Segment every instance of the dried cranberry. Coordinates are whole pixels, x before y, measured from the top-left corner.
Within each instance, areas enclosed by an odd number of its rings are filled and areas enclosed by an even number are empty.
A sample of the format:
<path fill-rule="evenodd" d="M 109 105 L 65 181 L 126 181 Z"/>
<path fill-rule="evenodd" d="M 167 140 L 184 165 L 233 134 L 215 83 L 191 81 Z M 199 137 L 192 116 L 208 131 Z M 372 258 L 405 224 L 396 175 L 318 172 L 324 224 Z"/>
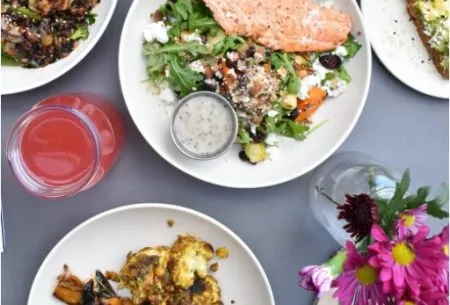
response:
<path fill-rule="evenodd" d="M 324 67 L 331 70 L 337 69 L 341 66 L 342 62 L 341 58 L 339 56 L 331 54 L 326 54 L 328 55 L 324 55 L 319 58 L 319 61 L 322 65 Z"/>
<path fill-rule="evenodd" d="M 299 111 L 298 108 L 294 108 L 296 109 L 292 110 L 289 114 L 285 115 L 286 118 L 294 121 L 297 117 L 299 115 Z"/>

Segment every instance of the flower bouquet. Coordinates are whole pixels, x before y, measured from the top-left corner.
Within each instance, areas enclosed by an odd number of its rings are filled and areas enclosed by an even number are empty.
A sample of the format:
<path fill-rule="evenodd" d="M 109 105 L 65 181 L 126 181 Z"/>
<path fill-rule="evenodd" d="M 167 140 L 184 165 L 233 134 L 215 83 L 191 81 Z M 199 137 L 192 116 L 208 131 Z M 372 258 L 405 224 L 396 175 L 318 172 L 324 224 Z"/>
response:
<path fill-rule="evenodd" d="M 339 212 L 337 217 L 347 222 L 344 228 L 354 240 L 346 242 L 345 249 L 340 250 L 332 259 L 320 266 L 307 266 L 300 271 L 300 287 L 314 291 L 320 297 L 333 288 L 335 292 L 333 296 L 343 305 L 448 305 L 449 260 L 448 255 L 448 225 L 439 235 L 429 236 L 429 227 L 424 223 L 428 217 L 447 218 L 449 213 L 442 208 L 448 203 L 448 187 L 443 184 L 436 198 L 427 200 L 430 191 L 430 187 L 420 187 L 415 194 L 409 194 L 410 175 L 408 169 L 396 185 L 394 195 L 389 199 L 378 197 L 374 182 L 369 178 L 370 194 L 347 194 L 345 204 L 335 203 Z"/>

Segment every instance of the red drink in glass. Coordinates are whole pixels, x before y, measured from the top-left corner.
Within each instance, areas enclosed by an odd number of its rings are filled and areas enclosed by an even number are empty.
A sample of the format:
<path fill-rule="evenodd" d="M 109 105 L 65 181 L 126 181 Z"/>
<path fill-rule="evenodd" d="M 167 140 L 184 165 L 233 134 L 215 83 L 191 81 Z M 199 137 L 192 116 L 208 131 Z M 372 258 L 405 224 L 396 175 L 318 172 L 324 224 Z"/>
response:
<path fill-rule="evenodd" d="M 14 127 L 7 144 L 7 155 L 12 171 L 18 180 L 27 190 L 41 197 L 52 198 L 70 196 L 94 186 L 110 170 L 123 147 L 124 141 L 124 124 L 117 110 L 110 104 L 100 97 L 92 94 L 83 93 L 58 96 L 46 99 L 38 103 L 29 111 L 21 117 Z"/>

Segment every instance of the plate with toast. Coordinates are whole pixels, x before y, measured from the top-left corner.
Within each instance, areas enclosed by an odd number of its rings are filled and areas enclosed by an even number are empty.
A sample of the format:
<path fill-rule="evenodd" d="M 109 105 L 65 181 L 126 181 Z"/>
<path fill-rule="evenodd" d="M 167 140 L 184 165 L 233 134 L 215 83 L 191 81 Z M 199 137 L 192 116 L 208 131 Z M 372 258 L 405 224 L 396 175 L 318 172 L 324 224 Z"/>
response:
<path fill-rule="evenodd" d="M 445 99 L 449 99 L 449 73 L 448 66 L 449 12 L 446 0 L 382 0 L 378 1 L 362 0 L 361 7 L 366 23 L 366 27 L 370 37 L 373 48 L 380 60 L 393 75 L 408 86 L 426 95 Z"/>

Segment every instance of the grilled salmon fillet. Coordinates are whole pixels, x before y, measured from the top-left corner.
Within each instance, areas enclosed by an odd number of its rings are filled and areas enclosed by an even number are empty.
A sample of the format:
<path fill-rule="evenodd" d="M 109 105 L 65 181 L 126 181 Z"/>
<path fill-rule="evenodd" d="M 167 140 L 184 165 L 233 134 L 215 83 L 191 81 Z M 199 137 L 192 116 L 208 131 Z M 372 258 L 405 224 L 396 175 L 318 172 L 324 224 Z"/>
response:
<path fill-rule="evenodd" d="M 216 20 L 228 35 L 239 35 L 253 38 L 257 42 L 275 50 L 283 50 L 287 52 L 297 52 L 326 51 L 335 49 L 337 45 L 345 42 L 352 26 L 352 21 L 350 16 L 332 8 L 324 7 L 310 0 L 204 0 L 205 4 L 211 9 Z"/>

